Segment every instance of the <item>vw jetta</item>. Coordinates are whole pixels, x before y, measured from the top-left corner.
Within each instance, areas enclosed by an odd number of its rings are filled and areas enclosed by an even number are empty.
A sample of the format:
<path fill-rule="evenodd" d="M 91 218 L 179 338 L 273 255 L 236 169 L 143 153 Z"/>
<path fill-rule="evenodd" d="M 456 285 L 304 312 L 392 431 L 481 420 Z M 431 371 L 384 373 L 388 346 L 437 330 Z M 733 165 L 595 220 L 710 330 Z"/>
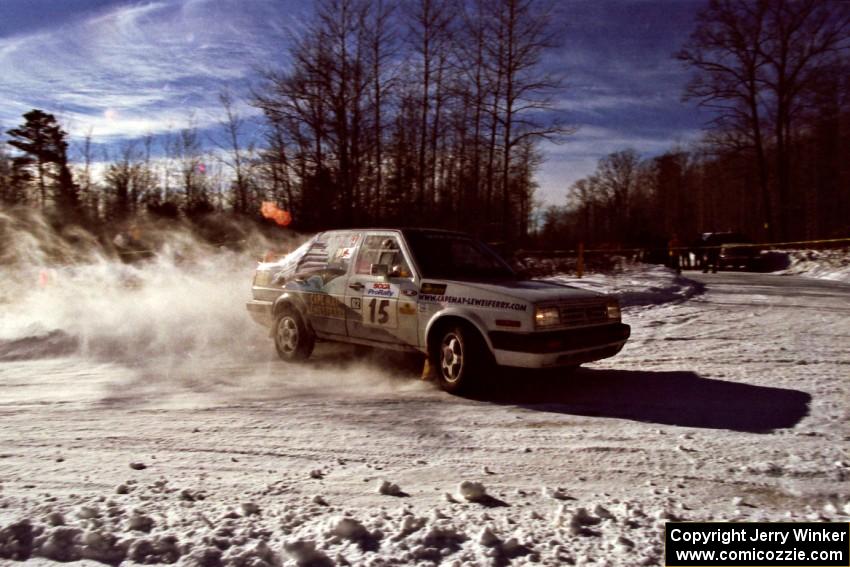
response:
<path fill-rule="evenodd" d="M 319 234 L 280 261 L 258 264 L 247 308 L 255 321 L 269 328 L 279 357 L 289 361 L 308 359 L 317 340 L 335 341 L 383 348 L 424 353 L 440 385 L 448 391 L 459 392 L 483 380 L 490 365 L 536 368 L 551 367 L 574 368 L 583 363 L 610 357 L 619 352 L 629 337 L 630 327 L 622 322 L 617 298 L 547 281 L 522 279 L 487 245 L 464 233 L 426 229 L 331 230 Z"/>

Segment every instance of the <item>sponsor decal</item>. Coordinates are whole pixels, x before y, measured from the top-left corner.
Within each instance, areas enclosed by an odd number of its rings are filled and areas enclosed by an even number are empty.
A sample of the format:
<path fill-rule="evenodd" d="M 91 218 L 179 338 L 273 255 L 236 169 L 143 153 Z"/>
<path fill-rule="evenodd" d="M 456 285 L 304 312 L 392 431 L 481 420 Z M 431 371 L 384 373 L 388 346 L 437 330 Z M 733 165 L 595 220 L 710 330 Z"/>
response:
<path fill-rule="evenodd" d="M 331 296 L 326 294 L 312 293 L 304 295 L 307 303 L 309 313 L 318 317 L 341 318 L 345 318 L 345 312 L 343 303 Z"/>
<path fill-rule="evenodd" d="M 419 301 L 428 302 L 436 302 L 444 305 L 449 304 L 464 305 L 478 307 L 482 307 L 505 310 L 522 311 L 527 311 L 527 305 L 496 300 L 465 297 L 461 297 L 438 295 L 422 294 Z"/>
<path fill-rule="evenodd" d="M 420 290 L 422 294 L 435 295 L 442 295 L 446 292 L 447 284 L 422 283 Z"/>
<path fill-rule="evenodd" d="M 419 294 L 416 290 L 408 289 L 404 289 L 403 291 L 402 289 L 402 294 L 408 297 L 415 297 Z"/>
<path fill-rule="evenodd" d="M 361 309 L 361 298 L 357 297 L 352 297 L 350 301 L 350 306 L 352 309 L 359 310 Z"/>
<path fill-rule="evenodd" d="M 406 315 L 416 315 L 416 309 L 412 303 L 400 303 L 398 310 L 399 314 Z"/>
<path fill-rule="evenodd" d="M 399 292 L 398 285 L 385 282 L 373 282 L 368 284 L 364 292 L 364 296 L 373 297 L 394 298 L 398 297 Z"/>

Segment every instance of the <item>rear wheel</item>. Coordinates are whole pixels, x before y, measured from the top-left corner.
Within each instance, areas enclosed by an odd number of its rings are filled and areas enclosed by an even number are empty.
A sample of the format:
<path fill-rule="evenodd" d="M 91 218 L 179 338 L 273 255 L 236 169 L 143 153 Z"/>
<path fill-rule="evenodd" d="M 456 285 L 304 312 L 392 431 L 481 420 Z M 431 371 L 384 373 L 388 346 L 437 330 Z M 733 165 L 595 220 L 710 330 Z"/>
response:
<path fill-rule="evenodd" d="M 482 376 L 492 365 L 491 357 L 483 340 L 476 330 L 463 325 L 453 325 L 439 333 L 437 340 L 433 344 L 430 357 L 432 369 L 441 387 L 445 390 L 452 393 L 470 392 L 480 380 Z"/>
<path fill-rule="evenodd" d="M 311 330 L 306 326 L 301 315 L 293 309 L 287 308 L 276 318 L 274 329 L 274 339 L 276 350 L 280 358 L 285 361 L 299 361 L 307 359 L 311 354 L 315 345 L 315 337 Z"/>

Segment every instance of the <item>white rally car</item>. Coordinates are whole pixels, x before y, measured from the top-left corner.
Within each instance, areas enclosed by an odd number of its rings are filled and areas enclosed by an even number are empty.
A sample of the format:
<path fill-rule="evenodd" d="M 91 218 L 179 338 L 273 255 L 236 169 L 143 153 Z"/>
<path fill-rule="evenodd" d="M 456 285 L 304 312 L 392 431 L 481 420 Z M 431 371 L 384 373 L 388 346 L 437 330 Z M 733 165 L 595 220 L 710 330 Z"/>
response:
<path fill-rule="evenodd" d="M 483 243 L 464 233 L 425 229 L 370 229 L 362 230 L 337 230 L 320 233 L 279 262 L 258 264 L 247 308 L 254 320 L 270 329 L 279 357 L 291 361 L 309 358 L 317 339 L 424 353 L 441 386 L 451 392 L 461 392 L 483 378 L 491 364 L 526 368 L 559 367 L 574 368 L 583 363 L 610 357 L 619 352 L 630 335 L 630 327 L 622 323 L 618 301 L 606 295 L 545 281 L 523 280 L 495 253 Z"/>

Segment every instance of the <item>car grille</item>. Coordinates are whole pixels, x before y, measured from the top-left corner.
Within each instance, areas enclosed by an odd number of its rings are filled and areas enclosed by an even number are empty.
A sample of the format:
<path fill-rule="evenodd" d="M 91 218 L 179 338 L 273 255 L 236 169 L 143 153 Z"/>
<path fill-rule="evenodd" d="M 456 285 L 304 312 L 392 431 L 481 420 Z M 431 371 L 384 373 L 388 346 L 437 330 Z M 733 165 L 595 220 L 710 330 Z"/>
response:
<path fill-rule="evenodd" d="M 559 306 L 560 312 L 561 326 L 573 326 L 586 325 L 604 322 L 607 320 L 607 305 L 603 303 L 592 304 L 588 305 L 578 305 L 572 304 L 563 304 Z"/>

